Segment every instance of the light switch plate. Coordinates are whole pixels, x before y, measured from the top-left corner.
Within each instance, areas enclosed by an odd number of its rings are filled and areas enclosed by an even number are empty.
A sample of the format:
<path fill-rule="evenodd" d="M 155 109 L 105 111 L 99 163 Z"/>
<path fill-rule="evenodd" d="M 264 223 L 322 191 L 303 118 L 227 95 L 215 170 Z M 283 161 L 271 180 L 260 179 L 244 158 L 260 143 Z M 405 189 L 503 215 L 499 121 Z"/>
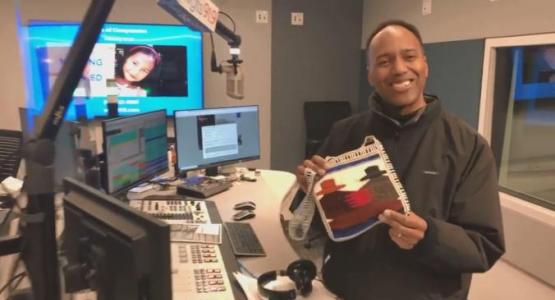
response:
<path fill-rule="evenodd" d="M 297 26 L 303 26 L 304 24 L 304 13 L 302 12 L 292 12 L 291 15 L 291 24 Z"/>
<path fill-rule="evenodd" d="M 424 16 L 432 14 L 432 0 L 423 0 L 422 3 L 422 15 Z"/>
<path fill-rule="evenodd" d="M 263 24 L 268 23 L 268 11 L 266 10 L 256 10 L 256 23 L 258 23 Z"/>

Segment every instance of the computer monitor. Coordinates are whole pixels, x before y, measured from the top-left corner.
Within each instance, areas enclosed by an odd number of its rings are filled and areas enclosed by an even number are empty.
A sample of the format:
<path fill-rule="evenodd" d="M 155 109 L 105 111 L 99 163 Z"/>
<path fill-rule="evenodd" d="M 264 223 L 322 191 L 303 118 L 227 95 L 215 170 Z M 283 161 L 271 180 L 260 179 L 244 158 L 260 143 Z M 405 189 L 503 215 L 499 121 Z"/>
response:
<path fill-rule="evenodd" d="M 67 265 L 64 269 L 66 292 L 75 292 L 89 288 L 96 291 L 98 300 L 119 299 L 135 299 L 168 300 L 172 299 L 170 240 L 169 224 L 134 209 L 112 197 L 100 191 L 71 178 L 65 178 L 64 184 L 66 190 L 64 198 L 65 230 L 63 235 L 62 254 L 67 260 Z"/>
<path fill-rule="evenodd" d="M 167 146 L 167 123 L 164 109 L 158 111 L 131 116 L 105 120 L 102 123 L 103 140 L 105 159 L 105 188 L 108 193 L 113 194 L 137 184 L 151 179 L 158 175 L 168 171 Z"/>
<path fill-rule="evenodd" d="M 260 159 L 259 122 L 258 106 L 241 106 L 237 107 L 216 108 L 196 110 L 176 111 L 174 115 L 175 121 L 175 132 L 178 169 L 180 173 L 186 171 L 204 168 L 210 168 L 212 175 L 215 167 L 231 163 Z"/>
<path fill-rule="evenodd" d="M 84 118 L 89 119 L 106 117 L 108 113 L 106 102 L 106 96 L 117 91 L 119 116 L 125 116 L 163 109 L 167 109 L 167 115 L 171 116 L 175 110 L 203 108 L 203 97 L 202 33 L 182 25 L 117 23 L 105 23 L 82 75 L 81 79 L 73 94 L 74 100 L 68 108 L 65 118 L 71 120 Z M 79 29 L 80 23 L 45 21 L 31 21 L 25 29 L 28 39 L 29 76 L 31 84 L 32 102 L 26 105 L 42 111 L 54 82 L 58 75 Z M 110 88 L 108 81 L 114 79 L 118 89 Z"/>

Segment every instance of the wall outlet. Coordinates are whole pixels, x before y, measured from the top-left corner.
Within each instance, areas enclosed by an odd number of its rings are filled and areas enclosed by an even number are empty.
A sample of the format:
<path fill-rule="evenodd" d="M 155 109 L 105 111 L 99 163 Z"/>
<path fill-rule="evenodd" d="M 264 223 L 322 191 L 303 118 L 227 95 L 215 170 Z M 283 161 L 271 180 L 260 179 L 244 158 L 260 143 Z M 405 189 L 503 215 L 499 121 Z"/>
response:
<path fill-rule="evenodd" d="M 432 0 L 423 0 L 422 3 L 422 15 L 424 16 L 432 14 Z"/>
<path fill-rule="evenodd" d="M 260 23 L 263 24 L 268 23 L 268 11 L 266 10 L 257 10 L 256 13 L 256 23 Z"/>
<path fill-rule="evenodd" d="M 304 13 L 302 12 L 292 12 L 291 15 L 291 24 L 297 26 L 303 26 L 304 24 Z"/>

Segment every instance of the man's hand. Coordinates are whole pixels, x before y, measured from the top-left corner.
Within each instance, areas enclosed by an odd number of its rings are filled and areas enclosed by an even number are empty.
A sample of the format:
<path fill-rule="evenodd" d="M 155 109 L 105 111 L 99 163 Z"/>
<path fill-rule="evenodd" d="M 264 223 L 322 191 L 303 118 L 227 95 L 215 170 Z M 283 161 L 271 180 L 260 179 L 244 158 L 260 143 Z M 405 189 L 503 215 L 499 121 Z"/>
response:
<path fill-rule="evenodd" d="M 426 233 L 428 226 L 427 222 L 424 219 L 412 212 L 405 215 L 392 210 L 386 209 L 383 213 L 378 216 L 379 220 L 390 226 L 389 235 L 391 238 L 400 248 L 408 250 L 412 249 L 415 245 L 423 239 Z"/>
<path fill-rule="evenodd" d="M 326 164 L 325 159 L 318 155 L 314 155 L 310 160 L 304 160 L 303 163 L 297 166 L 297 171 L 296 173 L 297 181 L 300 185 L 302 189 L 306 192 L 307 188 L 307 183 L 304 177 L 304 172 L 306 168 L 309 168 L 316 172 L 318 175 L 323 176 L 326 172 Z"/>

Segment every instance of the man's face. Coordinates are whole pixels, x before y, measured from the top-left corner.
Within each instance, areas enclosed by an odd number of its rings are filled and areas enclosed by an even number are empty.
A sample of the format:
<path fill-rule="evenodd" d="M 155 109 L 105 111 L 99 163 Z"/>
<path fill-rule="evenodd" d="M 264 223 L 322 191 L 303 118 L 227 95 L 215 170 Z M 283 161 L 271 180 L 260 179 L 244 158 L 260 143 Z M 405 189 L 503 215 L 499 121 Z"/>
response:
<path fill-rule="evenodd" d="M 140 52 L 136 52 L 127 58 L 124 64 L 123 69 L 123 74 L 126 80 L 130 82 L 138 82 L 144 79 L 151 71 L 154 67 L 155 63 L 155 59 L 150 55 Z"/>
<path fill-rule="evenodd" d="M 428 68 L 427 61 L 422 48 L 417 38 L 408 30 L 400 26 L 388 26 L 378 33 L 373 39 L 370 45 L 368 56 L 368 81 L 373 86 L 386 102 L 396 107 L 401 108 L 401 114 L 410 113 L 425 105 L 423 94 L 428 74 Z"/>

